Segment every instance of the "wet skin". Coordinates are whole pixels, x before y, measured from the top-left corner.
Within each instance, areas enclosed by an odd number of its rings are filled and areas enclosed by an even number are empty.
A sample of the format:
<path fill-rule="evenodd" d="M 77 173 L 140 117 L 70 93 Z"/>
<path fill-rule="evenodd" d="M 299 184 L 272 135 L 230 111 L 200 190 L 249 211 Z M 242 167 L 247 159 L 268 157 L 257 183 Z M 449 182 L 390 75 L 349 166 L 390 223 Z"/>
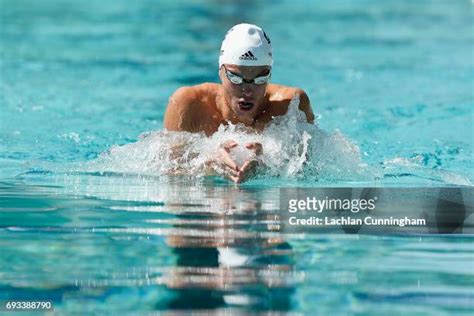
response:
<path fill-rule="evenodd" d="M 170 131 L 185 131 L 193 133 L 204 132 L 208 137 L 216 132 L 221 124 L 227 125 L 229 123 L 236 124 L 240 123 L 256 131 L 262 131 L 265 127 L 274 117 L 286 114 L 291 99 L 298 93 L 300 100 L 299 109 L 305 113 L 308 123 L 314 123 L 314 116 L 308 96 L 302 89 L 268 83 L 260 84 L 250 83 L 257 77 L 265 75 L 271 70 L 269 66 L 249 66 L 223 65 L 219 70 L 219 76 L 222 84 L 212 83 L 205 83 L 193 86 L 180 88 L 170 97 L 164 119 L 164 127 Z M 230 156 L 230 152 L 237 144 L 232 139 L 222 145 L 214 160 L 210 161 L 209 165 L 217 164 L 224 169 L 226 177 L 237 183 L 244 181 L 250 176 L 257 164 L 256 160 L 245 161 L 242 166 L 237 166 Z M 255 142 L 244 145 L 257 156 L 261 154 L 263 149 L 261 144 Z M 226 70 L 245 79 L 242 84 L 233 84 L 226 75 Z"/>

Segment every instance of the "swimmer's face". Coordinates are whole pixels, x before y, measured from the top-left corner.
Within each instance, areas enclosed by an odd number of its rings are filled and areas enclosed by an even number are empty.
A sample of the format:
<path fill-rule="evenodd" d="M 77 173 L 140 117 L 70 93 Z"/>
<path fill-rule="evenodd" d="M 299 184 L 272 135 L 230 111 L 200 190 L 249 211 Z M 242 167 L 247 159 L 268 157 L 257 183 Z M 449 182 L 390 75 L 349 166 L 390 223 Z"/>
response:
<path fill-rule="evenodd" d="M 232 111 L 245 123 L 252 123 L 258 112 L 258 110 L 263 103 L 268 81 L 266 77 L 270 74 L 271 68 L 270 66 L 242 66 L 226 64 L 220 68 L 219 75 L 228 101 Z M 234 82 L 242 82 L 239 84 Z"/>

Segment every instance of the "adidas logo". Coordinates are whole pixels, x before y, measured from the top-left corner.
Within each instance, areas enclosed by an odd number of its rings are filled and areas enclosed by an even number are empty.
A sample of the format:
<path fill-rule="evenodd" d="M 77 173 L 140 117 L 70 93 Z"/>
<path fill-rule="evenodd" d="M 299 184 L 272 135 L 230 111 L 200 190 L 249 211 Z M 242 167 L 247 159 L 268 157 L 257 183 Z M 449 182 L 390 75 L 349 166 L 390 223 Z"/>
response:
<path fill-rule="evenodd" d="M 240 60 L 257 60 L 257 58 L 253 55 L 251 51 L 247 51 L 247 52 L 239 57 Z"/>

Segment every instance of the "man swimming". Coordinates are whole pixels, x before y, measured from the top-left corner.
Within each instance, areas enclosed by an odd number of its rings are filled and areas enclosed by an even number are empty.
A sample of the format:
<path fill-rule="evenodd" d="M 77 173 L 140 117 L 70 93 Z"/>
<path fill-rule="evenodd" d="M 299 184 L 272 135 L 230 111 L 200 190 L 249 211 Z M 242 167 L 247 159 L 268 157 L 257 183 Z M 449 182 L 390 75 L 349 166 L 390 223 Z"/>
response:
<path fill-rule="evenodd" d="M 308 96 L 302 89 L 269 83 L 273 62 L 271 42 L 268 36 L 260 27 L 250 24 L 238 24 L 231 28 L 227 33 L 222 43 L 219 60 L 219 76 L 222 84 L 212 83 L 205 83 L 189 87 L 181 87 L 170 97 L 164 119 L 164 127 L 170 131 L 185 131 L 193 133 L 202 132 L 209 136 L 216 132 L 220 125 L 235 124 L 241 123 L 247 127 L 261 132 L 274 117 L 286 114 L 291 100 L 297 94 L 300 100 L 299 109 L 305 113 L 308 123 L 314 123 L 314 117 Z M 239 167 L 230 155 L 231 150 L 238 145 L 235 141 L 229 140 L 222 145 L 219 153 L 212 162 L 218 165 L 225 171 L 225 175 L 233 181 L 238 183 L 246 179 L 254 170 L 257 164 L 257 160 L 247 160 Z M 261 154 L 263 150 L 262 145 L 257 142 L 244 144 L 246 148 L 253 152 L 256 156 Z"/>

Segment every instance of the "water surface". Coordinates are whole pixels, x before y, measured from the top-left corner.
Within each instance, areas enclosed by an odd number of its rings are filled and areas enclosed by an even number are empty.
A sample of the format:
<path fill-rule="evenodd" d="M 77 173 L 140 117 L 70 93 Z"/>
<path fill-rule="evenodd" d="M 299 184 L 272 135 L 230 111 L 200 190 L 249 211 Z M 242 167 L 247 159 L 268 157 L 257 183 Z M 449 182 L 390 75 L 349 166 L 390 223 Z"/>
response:
<path fill-rule="evenodd" d="M 366 314 L 454 315 L 472 313 L 474 279 L 472 237 L 459 235 L 390 236 L 282 234 L 273 228 L 278 215 L 279 188 L 323 186 L 439 186 L 472 185 L 473 125 L 473 6 L 470 1 L 300 1 L 181 2 L 177 1 L 52 1 L 0 0 L 0 301 L 25 299 L 50 300 L 60 313 L 122 313 L 126 311 L 174 311 L 186 309 L 216 311 L 278 311 L 308 314 Z M 189 143 L 193 150 L 205 155 L 226 136 L 244 140 L 252 136 L 230 127 L 209 140 L 199 136 L 163 136 L 162 119 L 169 95 L 179 86 L 217 80 L 218 48 L 227 28 L 242 21 L 262 25 L 273 41 L 275 62 L 272 81 L 306 89 L 318 118 L 318 127 L 308 127 L 291 115 L 260 137 L 267 145 L 267 160 L 274 163 L 268 173 L 237 187 L 217 176 L 206 177 L 192 162 L 186 175 L 163 176 L 173 163 L 162 152 L 173 137 Z"/>

